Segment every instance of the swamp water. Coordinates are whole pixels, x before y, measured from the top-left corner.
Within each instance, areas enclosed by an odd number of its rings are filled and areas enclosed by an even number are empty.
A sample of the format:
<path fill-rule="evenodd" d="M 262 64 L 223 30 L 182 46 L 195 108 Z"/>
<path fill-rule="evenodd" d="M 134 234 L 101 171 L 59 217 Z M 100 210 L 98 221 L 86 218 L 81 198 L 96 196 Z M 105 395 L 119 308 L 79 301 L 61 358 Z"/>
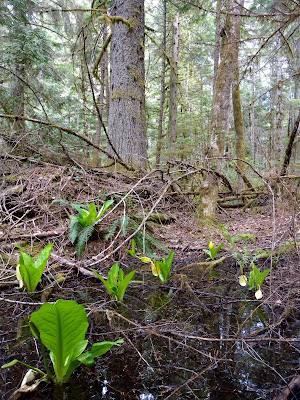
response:
<path fill-rule="evenodd" d="M 48 399 L 71 400 L 79 399 L 104 400 L 135 399 L 139 400 L 174 399 L 209 399 L 213 400 L 262 399 L 273 399 L 291 378 L 299 373 L 300 363 L 300 348 L 299 335 L 300 329 L 299 310 L 295 310 L 291 317 L 275 328 L 268 330 L 268 326 L 276 321 L 283 309 L 283 305 L 264 303 L 253 300 L 253 294 L 239 287 L 235 275 L 226 274 L 222 278 L 217 277 L 204 281 L 202 286 L 191 279 L 187 287 L 181 282 L 173 285 L 172 279 L 167 285 L 161 286 L 147 276 L 146 285 L 132 284 L 125 295 L 124 304 L 103 303 L 99 300 L 107 297 L 100 284 L 87 287 L 83 285 L 63 289 L 64 298 L 74 299 L 85 305 L 90 323 L 87 338 L 90 344 L 98 341 L 125 338 L 125 343 L 119 348 L 114 348 L 107 354 L 97 359 L 96 367 L 90 368 L 79 368 L 73 375 L 69 383 L 57 388 L 43 382 L 35 392 L 26 395 L 26 399 Z M 1 316 L 1 365 L 16 358 L 43 369 L 41 355 L 28 329 L 28 317 L 36 308 L 20 303 L 2 303 L 2 309 L 7 308 Z M 26 371 L 25 367 L 19 365 L 9 370 L 1 370 L 1 399 L 9 399 L 18 387 Z M 10 299 L 21 301 L 25 294 L 16 295 L 11 293 Z M 55 301 L 61 293 L 53 293 L 49 301 Z M 235 340 L 237 335 L 248 339 Z"/>

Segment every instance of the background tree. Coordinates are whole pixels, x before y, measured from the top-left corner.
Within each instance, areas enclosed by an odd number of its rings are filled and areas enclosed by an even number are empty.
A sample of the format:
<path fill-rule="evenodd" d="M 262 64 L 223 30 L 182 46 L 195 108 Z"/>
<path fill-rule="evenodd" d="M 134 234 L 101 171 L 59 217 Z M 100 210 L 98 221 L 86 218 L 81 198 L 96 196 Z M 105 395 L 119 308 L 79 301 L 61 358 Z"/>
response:
<path fill-rule="evenodd" d="M 132 0 L 125 1 L 121 0 L 115 0 L 112 10 L 112 15 L 120 17 L 120 20 L 114 23 L 112 27 L 111 52 L 110 61 L 111 78 L 110 91 L 109 133 L 113 145 L 116 151 L 124 161 L 133 165 L 145 167 L 148 161 L 147 152 L 146 120 L 145 103 L 145 81 L 144 58 L 144 1 Z"/>

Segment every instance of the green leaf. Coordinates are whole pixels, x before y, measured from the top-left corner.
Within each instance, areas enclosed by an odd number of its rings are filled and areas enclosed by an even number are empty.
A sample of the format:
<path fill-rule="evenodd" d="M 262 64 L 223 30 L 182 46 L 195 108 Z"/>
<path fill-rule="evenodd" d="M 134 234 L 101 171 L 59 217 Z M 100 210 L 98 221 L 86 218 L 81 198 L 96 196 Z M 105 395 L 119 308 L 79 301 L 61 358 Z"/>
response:
<path fill-rule="evenodd" d="M 117 297 L 119 301 L 122 301 L 124 297 L 125 292 L 130 282 L 133 278 L 135 274 L 135 270 L 134 270 L 130 272 L 123 278 L 119 277 L 119 282 L 117 292 Z M 121 268 L 120 273 L 121 276 L 121 271 L 123 276 L 123 271 Z"/>
<path fill-rule="evenodd" d="M 79 231 L 81 227 L 81 225 L 78 220 L 77 217 L 71 215 L 70 218 L 69 233 L 69 239 L 71 240 L 72 244 L 74 244 L 77 238 Z"/>
<path fill-rule="evenodd" d="M 91 269 L 94 273 L 101 281 L 105 286 L 109 294 L 112 298 L 117 300 L 122 301 L 126 290 L 128 285 L 132 279 L 136 271 L 131 271 L 128 275 L 124 277 L 124 272 L 116 262 L 111 268 L 108 274 L 108 277 L 106 281 L 100 274 L 98 274 L 95 270 Z"/>
<path fill-rule="evenodd" d="M 125 249 L 125 251 L 131 255 L 132 257 L 136 257 L 136 243 L 134 239 L 131 240 L 132 249 L 130 250 Z"/>
<path fill-rule="evenodd" d="M 34 263 L 32 257 L 30 256 L 21 249 L 21 254 L 19 262 L 19 271 L 24 282 L 26 288 L 28 292 L 34 292 L 40 280 L 44 270 L 52 248 L 54 244 L 48 244 L 42 251 L 39 255 L 37 259 Z"/>
<path fill-rule="evenodd" d="M 91 268 L 91 269 L 94 273 L 96 277 L 97 276 L 105 286 L 110 296 L 113 292 L 112 289 L 111 284 L 104 279 L 98 272 Z"/>
<path fill-rule="evenodd" d="M 163 279 L 161 279 L 163 282 L 164 284 L 169 278 L 169 276 L 172 265 L 174 254 L 175 254 L 174 251 L 170 253 L 167 259 L 163 258 L 162 261 L 162 262 L 157 261 L 157 263 L 159 263 L 160 268 L 162 272 L 162 275 Z"/>
<path fill-rule="evenodd" d="M 258 276 L 256 281 L 257 285 L 258 286 L 260 287 L 269 273 L 270 271 L 270 269 L 268 269 L 264 270 L 262 273 L 258 274 L 260 275 Z"/>
<path fill-rule="evenodd" d="M 114 202 L 114 201 L 115 200 L 111 199 L 107 201 L 103 204 L 103 205 L 99 213 L 98 214 L 96 221 L 99 221 L 101 217 L 105 212 Z"/>
<path fill-rule="evenodd" d="M 124 342 L 124 339 L 120 339 L 114 342 L 108 342 L 110 341 L 104 342 L 94 343 L 90 351 L 84 353 L 77 358 L 77 360 L 86 365 L 91 366 L 95 364 L 94 358 L 102 355 L 109 351 L 114 345 L 119 346 Z"/>
<path fill-rule="evenodd" d="M 107 282 L 109 283 L 111 287 L 115 287 L 117 286 L 119 270 L 119 266 L 116 262 L 111 268 L 108 274 Z"/>
<path fill-rule="evenodd" d="M 88 322 L 85 310 L 82 305 L 78 305 L 76 301 L 59 299 L 54 305 L 45 302 L 38 311 L 31 314 L 30 320 L 36 327 L 39 330 L 42 343 L 50 350 L 50 356 L 53 363 L 54 369 L 58 382 L 64 382 L 66 375 L 71 364 L 74 360 L 74 355 L 78 354 L 79 348 L 83 348 L 83 343 L 88 326 Z M 31 332 L 37 337 L 33 330 Z"/>
<path fill-rule="evenodd" d="M 1 368 L 2 369 L 10 368 L 17 364 L 19 361 L 16 359 L 13 360 L 9 363 L 2 365 Z"/>

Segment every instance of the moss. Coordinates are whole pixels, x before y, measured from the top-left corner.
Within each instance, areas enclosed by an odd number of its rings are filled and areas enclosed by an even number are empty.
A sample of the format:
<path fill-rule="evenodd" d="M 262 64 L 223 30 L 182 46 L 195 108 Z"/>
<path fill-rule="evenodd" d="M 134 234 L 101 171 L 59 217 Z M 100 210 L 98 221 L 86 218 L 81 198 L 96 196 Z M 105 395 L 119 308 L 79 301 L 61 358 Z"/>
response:
<path fill-rule="evenodd" d="M 17 182 L 20 178 L 20 176 L 16 176 L 16 175 L 11 174 L 5 177 L 6 182 L 10 182 L 13 183 Z"/>
<path fill-rule="evenodd" d="M 254 235 L 250 233 L 244 233 L 246 234 L 242 234 L 236 235 L 236 242 L 242 242 L 255 243 L 257 241 L 257 237 Z"/>
<path fill-rule="evenodd" d="M 17 265 L 17 261 L 14 259 L 8 256 L 6 253 L 0 252 L 0 260 L 2 259 L 4 263 L 5 264 L 6 264 L 11 267 L 14 267 L 14 269 Z"/>
<path fill-rule="evenodd" d="M 111 97 L 112 100 L 119 99 L 129 98 L 134 99 L 141 101 L 141 96 L 140 96 L 134 91 L 132 90 L 128 91 L 119 89 L 113 91 Z"/>
<path fill-rule="evenodd" d="M 276 257 L 278 257 L 287 254 L 291 252 L 295 252 L 296 247 L 296 243 L 294 241 L 290 242 L 287 242 L 281 245 L 276 249 L 272 253 L 271 249 L 269 249 L 259 248 L 255 250 L 255 254 L 257 258 L 270 258 L 271 256 Z M 300 243 L 297 243 L 299 247 Z"/>
<path fill-rule="evenodd" d="M 143 89 L 145 88 L 145 82 L 142 78 L 141 75 L 132 68 L 131 67 L 130 71 L 132 75 L 137 82 L 139 86 Z"/>
<path fill-rule="evenodd" d="M 296 249 L 296 244 L 293 240 L 292 242 L 287 242 L 283 244 L 278 248 L 277 252 L 279 255 L 282 254 L 286 254 L 292 251 L 295 251 Z M 298 243 L 297 243 L 298 245 L 300 244 Z"/>

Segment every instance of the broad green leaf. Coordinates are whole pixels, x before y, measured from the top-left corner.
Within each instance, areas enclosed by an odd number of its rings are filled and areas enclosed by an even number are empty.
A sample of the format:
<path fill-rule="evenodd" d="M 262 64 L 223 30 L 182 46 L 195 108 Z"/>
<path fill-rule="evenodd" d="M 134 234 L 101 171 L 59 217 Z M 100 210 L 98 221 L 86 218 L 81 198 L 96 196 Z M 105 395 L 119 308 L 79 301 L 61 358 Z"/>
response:
<path fill-rule="evenodd" d="M 212 260 L 212 255 L 210 250 L 206 249 L 203 249 L 204 252 L 209 255 L 209 256 Z"/>
<path fill-rule="evenodd" d="M 86 365 L 91 366 L 95 364 L 94 358 L 102 355 L 109 351 L 114 345 L 119 346 L 124 342 L 124 339 L 120 339 L 115 342 L 101 342 L 93 344 L 91 350 L 81 355 L 77 358 L 77 360 Z"/>
<path fill-rule="evenodd" d="M 45 302 L 38 311 L 31 314 L 30 320 L 36 327 L 39 330 L 42 343 L 50 350 L 50 356 L 53 363 L 55 373 L 58 381 L 63 383 L 70 365 L 74 360 L 72 358 L 79 348 L 83 348 L 83 343 L 88 326 L 88 322 L 85 310 L 82 305 L 78 305 L 76 301 L 59 299 L 54 305 Z M 33 329 L 33 334 L 37 337 Z"/>
<path fill-rule="evenodd" d="M 105 212 L 114 202 L 114 201 L 115 200 L 111 199 L 107 201 L 103 204 L 103 205 L 100 211 L 97 216 L 96 221 L 99 221 L 101 217 Z"/>
<path fill-rule="evenodd" d="M 172 265 L 174 254 L 175 254 L 174 251 L 170 253 L 167 259 L 163 258 L 162 261 L 163 262 L 158 262 L 161 270 L 162 272 L 163 280 L 161 279 L 163 282 L 164 284 L 169 278 L 169 276 Z"/>
<path fill-rule="evenodd" d="M 40 280 L 44 270 L 52 248 L 54 244 L 48 244 L 42 251 L 39 255 L 37 259 L 34 263 L 31 257 L 22 250 L 21 251 L 19 270 L 20 274 L 28 292 L 34 292 Z M 25 259 L 25 264 L 24 262 Z"/>
<path fill-rule="evenodd" d="M 135 274 L 135 270 L 130 272 L 126 275 L 124 279 L 119 278 L 119 281 L 117 291 L 117 296 L 119 301 L 122 301 L 124 297 L 125 292 L 130 282 L 133 278 Z M 123 275 L 123 271 L 124 270 L 120 269 L 120 274 L 121 276 L 121 270 Z"/>
<path fill-rule="evenodd" d="M 259 286 L 260 287 L 269 273 L 270 271 L 270 269 L 267 269 L 265 270 L 258 275 L 260 276 L 257 276 L 256 280 L 257 286 Z"/>
<path fill-rule="evenodd" d="M 19 258 L 19 263 L 23 265 L 27 265 L 32 266 L 33 264 L 33 258 L 22 249 L 19 245 L 15 245 L 15 247 L 19 248 L 21 252 L 20 259 Z"/>
<path fill-rule="evenodd" d="M 96 277 L 97 276 L 105 286 L 109 294 L 110 295 L 111 295 L 113 291 L 112 292 L 112 287 L 110 283 L 103 278 L 98 272 L 91 268 L 91 269 L 94 273 Z"/>
<path fill-rule="evenodd" d="M 68 235 L 72 243 L 73 244 L 74 244 L 76 240 L 81 226 L 77 218 L 77 217 L 71 215 L 70 217 L 69 234 L 70 235 Z"/>
<path fill-rule="evenodd" d="M 111 268 L 108 274 L 108 277 L 106 281 L 100 274 L 98 274 L 95 270 L 91 269 L 94 273 L 101 281 L 105 286 L 109 294 L 112 298 L 117 300 L 122 301 L 127 287 L 134 275 L 135 271 L 131 271 L 128 275 L 124 277 L 124 272 L 116 262 Z"/>
<path fill-rule="evenodd" d="M 116 262 L 111 268 L 108 274 L 107 282 L 109 283 L 111 287 L 116 287 L 118 281 L 119 267 L 119 266 Z"/>

